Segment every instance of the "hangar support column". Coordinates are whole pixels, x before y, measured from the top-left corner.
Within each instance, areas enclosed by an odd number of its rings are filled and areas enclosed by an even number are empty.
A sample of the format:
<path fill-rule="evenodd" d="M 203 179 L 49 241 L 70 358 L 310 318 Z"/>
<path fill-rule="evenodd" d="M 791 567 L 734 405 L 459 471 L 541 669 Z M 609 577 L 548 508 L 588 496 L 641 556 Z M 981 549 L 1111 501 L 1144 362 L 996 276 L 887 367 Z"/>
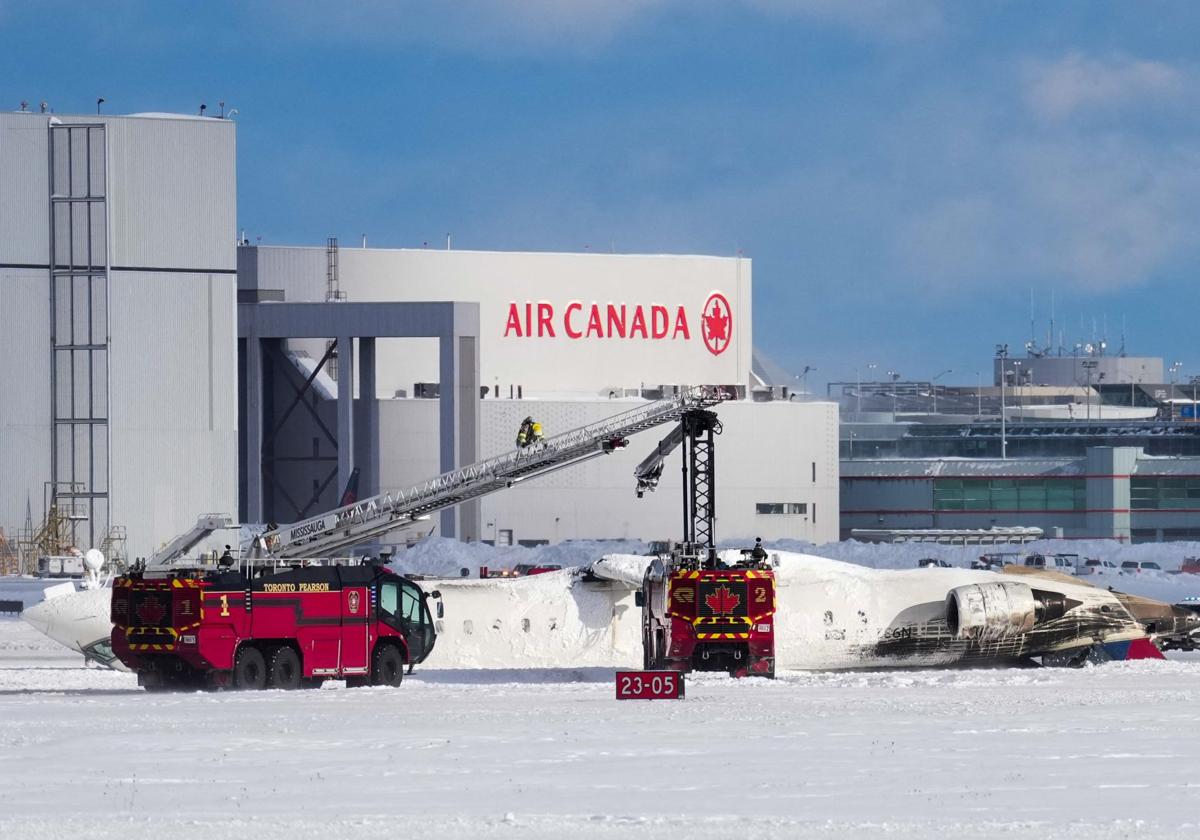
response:
<path fill-rule="evenodd" d="M 348 335 L 338 335 L 337 340 L 338 353 L 337 382 L 337 483 L 336 493 L 340 495 L 346 487 L 355 464 L 354 413 L 354 338 Z"/>
<path fill-rule="evenodd" d="M 440 413 L 439 434 L 441 470 L 447 473 L 458 466 L 479 461 L 480 436 L 479 423 L 479 358 L 477 330 L 465 335 L 456 317 L 452 334 L 442 336 L 439 341 L 440 391 Z M 480 501 L 472 500 L 441 512 L 440 532 L 443 536 L 454 537 L 464 541 L 476 541 L 481 538 Z"/>
<path fill-rule="evenodd" d="M 245 411 L 243 439 L 244 443 L 242 472 L 245 476 L 245 493 L 243 517 L 249 523 L 261 522 L 263 515 L 263 475 L 262 470 L 263 430 L 263 354 L 260 340 L 255 332 L 250 332 L 244 339 L 244 372 L 245 378 L 244 391 Z"/>
<path fill-rule="evenodd" d="M 359 497 L 368 497 L 381 493 L 379 462 L 380 453 L 379 440 L 379 405 L 376 392 L 376 338 L 364 337 L 358 340 L 359 396 L 359 427 L 361 434 L 356 437 L 356 463 L 360 466 Z"/>
<path fill-rule="evenodd" d="M 480 453 L 479 406 L 479 304 L 458 302 L 376 303 L 347 302 L 327 303 L 246 302 L 239 304 L 239 335 L 244 341 L 244 440 L 242 468 L 246 496 L 244 507 L 246 521 L 257 522 L 279 514 L 264 500 L 264 423 L 282 424 L 291 409 L 276 418 L 268 405 L 264 372 L 269 341 L 281 342 L 289 338 L 337 338 L 339 361 L 336 445 L 336 493 L 341 494 L 355 466 L 359 467 L 359 498 L 380 493 L 379 405 L 376 399 L 376 337 L 438 338 L 440 354 L 440 467 L 445 473 L 477 461 Z M 470 501 L 441 513 L 441 535 L 467 540 L 479 538 L 481 530 L 479 501 Z M 353 397 L 355 380 L 354 339 L 358 338 L 359 400 L 357 419 Z M 334 436 L 311 406 L 308 411 L 322 433 L 333 442 Z M 294 408 L 316 376 L 314 370 L 291 403 Z M 313 504 L 318 497 L 327 499 L 324 483 L 312 492 Z M 280 485 L 280 493 L 286 494 L 291 487 Z M 284 353 L 269 351 L 279 361 Z M 410 476 L 414 482 L 430 476 Z"/>

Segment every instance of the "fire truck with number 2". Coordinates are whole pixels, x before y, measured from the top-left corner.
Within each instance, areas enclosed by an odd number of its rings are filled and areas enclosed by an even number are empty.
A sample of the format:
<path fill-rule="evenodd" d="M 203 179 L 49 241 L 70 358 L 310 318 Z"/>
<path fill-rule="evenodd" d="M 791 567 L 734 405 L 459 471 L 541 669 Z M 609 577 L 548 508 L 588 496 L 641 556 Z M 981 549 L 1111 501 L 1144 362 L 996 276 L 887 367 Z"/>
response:
<path fill-rule="evenodd" d="M 686 413 L 679 424 L 635 470 L 638 497 L 657 486 L 667 455 L 684 445 L 684 542 L 651 561 L 636 599 L 643 614 L 643 667 L 647 670 L 724 670 L 735 676 L 757 675 L 774 678 L 774 646 L 775 578 L 762 547 L 742 551 L 741 561 L 728 565 L 722 563 L 714 547 L 715 509 L 715 436 L 722 429 L 715 412 L 699 409 Z"/>

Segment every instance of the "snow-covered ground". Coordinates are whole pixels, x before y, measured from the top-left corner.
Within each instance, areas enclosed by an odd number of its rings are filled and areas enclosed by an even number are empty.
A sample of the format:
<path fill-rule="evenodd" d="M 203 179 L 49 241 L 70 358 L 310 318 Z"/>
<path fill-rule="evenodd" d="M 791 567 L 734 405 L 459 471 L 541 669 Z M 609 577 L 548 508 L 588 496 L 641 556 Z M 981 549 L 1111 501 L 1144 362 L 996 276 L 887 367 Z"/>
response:
<path fill-rule="evenodd" d="M 705 675 L 690 678 L 684 702 L 616 702 L 610 670 L 419 671 L 397 689 L 346 689 L 337 685 L 310 692 L 145 694 L 130 675 L 90 668 L 19 621 L 0 619 L 0 836 L 18 838 L 281 838 L 510 837 L 863 837 L 1152 837 L 1196 829 L 1200 819 L 1200 754 L 1191 738 L 1200 721 L 1200 661 L 1194 657 L 1070 670 L 919 671 L 839 674 L 784 674 L 774 682 Z"/>
<path fill-rule="evenodd" d="M 498 642 L 514 661 L 531 656 L 524 626 L 496 628 L 492 616 L 460 628 L 473 603 L 491 588 L 469 579 L 441 583 L 457 623 L 438 643 L 457 647 L 451 659 L 408 677 L 399 689 L 346 689 L 337 683 L 309 692 L 146 694 L 132 675 L 94 668 L 18 620 L 0 617 L 0 838 L 193 838 L 391 838 L 416 832 L 436 837 L 767 837 L 1105 837 L 1162 836 L 1200 827 L 1200 756 L 1191 739 L 1200 717 L 1200 655 L 1072 669 L 826 673 L 783 672 L 775 682 L 692 675 L 684 702 L 615 702 L 612 672 L 579 655 L 565 663 L 547 646 L 527 669 L 474 670 L 460 666 L 488 659 Z M 397 558 L 408 570 L 445 575 L 528 562 L 583 565 L 606 553 L 638 551 L 637 544 L 579 543 L 540 549 L 496 549 L 431 539 Z M 575 649 L 624 649 L 598 596 L 572 598 L 560 619 L 549 593 L 566 573 L 516 581 L 508 594 L 530 621 L 557 620 Z M 979 548 L 781 544 L 877 568 L 913 568 L 919 556 L 939 556 L 965 566 Z M 1200 577 L 1188 575 L 1114 576 L 1116 587 L 1174 601 L 1200 591 Z M 1167 568 L 1200 548 L 1194 544 L 1148 547 L 1106 543 L 1073 550 L 1114 559 L 1157 559 Z M 0 591 L 36 600 L 43 582 L 9 579 Z"/>

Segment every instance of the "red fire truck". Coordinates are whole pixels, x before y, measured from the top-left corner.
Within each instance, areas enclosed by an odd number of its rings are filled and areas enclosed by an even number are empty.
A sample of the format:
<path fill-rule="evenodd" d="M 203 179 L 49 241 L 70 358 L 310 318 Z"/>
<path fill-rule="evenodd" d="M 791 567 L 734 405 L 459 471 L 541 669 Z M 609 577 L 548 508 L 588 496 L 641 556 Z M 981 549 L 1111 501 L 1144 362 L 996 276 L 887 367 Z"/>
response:
<path fill-rule="evenodd" d="M 656 558 L 649 567 L 638 599 L 643 605 L 644 669 L 649 670 L 724 670 L 735 676 L 774 676 L 774 634 L 775 584 L 773 572 L 764 564 L 748 560 L 730 567 L 710 566 L 699 558 L 676 554 L 669 558 Z"/>
<path fill-rule="evenodd" d="M 644 664 L 645 670 L 724 670 L 735 676 L 774 676 L 774 642 L 775 578 L 761 544 L 743 552 L 740 560 L 731 564 L 722 563 L 714 547 L 715 513 L 715 436 L 722 429 L 714 412 L 696 408 L 684 414 L 680 423 L 635 470 L 638 497 L 657 486 L 667 456 L 682 444 L 684 451 L 683 509 L 685 541 L 669 552 L 662 553 L 650 563 L 635 601 L 642 607 Z"/>
<path fill-rule="evenodd" d="M 238 568 L 135 572 L 114 581 L 111 610 L 113 651 L 139 677 L 139 684 L 151 689 L 179 687 L 290 688 L 318 686 L 325 678 L 346 679 L 349 685 L 399 685 L 405 670 L 427 658 L 435 643 L 435 629 L 428 601 L 441 595 L 423 592 L 417 584 L 377 563 L 344 561 L 302 561 L 281 565 L 259 566 L 246 562 Z M 435 611 L 440 618 L 443 606 L 438 599 Z"/>

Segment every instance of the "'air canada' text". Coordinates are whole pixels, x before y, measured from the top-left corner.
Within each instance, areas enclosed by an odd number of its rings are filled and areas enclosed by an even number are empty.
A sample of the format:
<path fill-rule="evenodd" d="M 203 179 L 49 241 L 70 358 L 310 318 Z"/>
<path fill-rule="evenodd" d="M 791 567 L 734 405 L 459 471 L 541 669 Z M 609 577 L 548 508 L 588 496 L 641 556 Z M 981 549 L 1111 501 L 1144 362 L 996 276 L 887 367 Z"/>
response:
<path fill-rule="evenodd" d="M 588 305 L 578 302 L 569 303 L 559 316 L 555 311 L 554 305 L 548 302 L 510 302 L 504 337 L 556 337 L 561 335 L 571 339 L 677 339 L 690 340 L 691 334 L 685 307 L 677 306 L 672 309 L 661 305 L 592 304 Z"/>

